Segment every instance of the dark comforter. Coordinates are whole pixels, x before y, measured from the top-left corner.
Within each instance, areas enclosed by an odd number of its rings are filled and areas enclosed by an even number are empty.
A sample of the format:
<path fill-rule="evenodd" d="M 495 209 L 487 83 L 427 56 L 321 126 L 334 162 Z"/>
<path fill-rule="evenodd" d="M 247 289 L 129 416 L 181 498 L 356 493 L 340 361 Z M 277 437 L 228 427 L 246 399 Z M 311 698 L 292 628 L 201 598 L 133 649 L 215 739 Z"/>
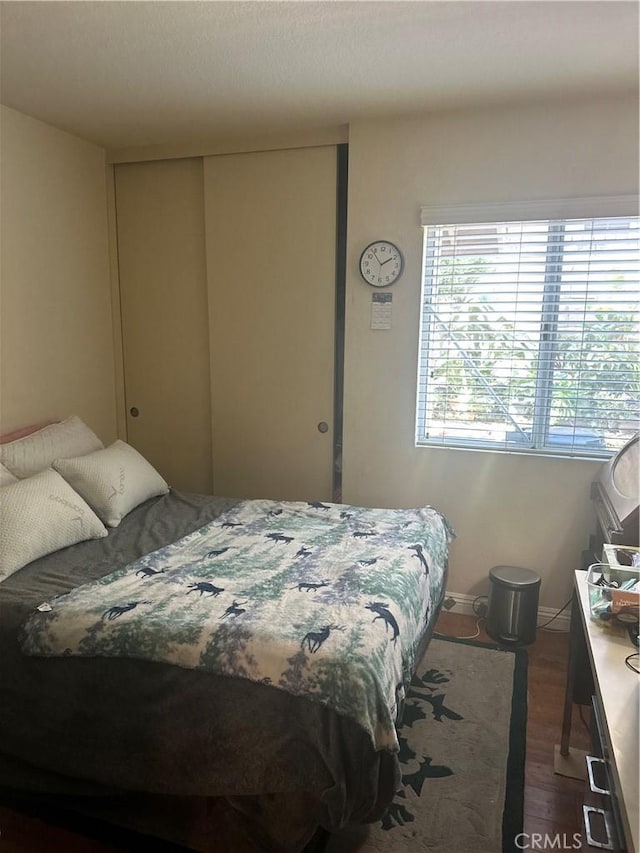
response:
<path fill-rule="evenodd" d="M 124 791 L 207 797 L 270 797 L 262 816 L 273 836 L 284 838 L 292 828 L 291 849 L 304 843 L 318 824 L 334 830 L 347 823 L 374 821 L 392 798 L 398 782 L 398 762 L 393 752 L 373 750 L 370 736 L 353 721 L 303 697 L 297 697 L 267 685 L 161 663 L 105 658 L 28 658 L 20 652 L 17 638 L 20 627 L 39 603 L 102 576 L 197 529 L 232 507 L 237 501 L 171 492 L 134 510 L 107 539 L 82 543 L 34 562 L 0 584 L 0 783 L 62 793 Z M 284 803 L 304 812 L 304 818 L 285 815 Z M 424 634 L 429 637 L 438 608 L 433 607 Z M 440 597 L 444 588 L 444 573 L 437 582 Z"/>

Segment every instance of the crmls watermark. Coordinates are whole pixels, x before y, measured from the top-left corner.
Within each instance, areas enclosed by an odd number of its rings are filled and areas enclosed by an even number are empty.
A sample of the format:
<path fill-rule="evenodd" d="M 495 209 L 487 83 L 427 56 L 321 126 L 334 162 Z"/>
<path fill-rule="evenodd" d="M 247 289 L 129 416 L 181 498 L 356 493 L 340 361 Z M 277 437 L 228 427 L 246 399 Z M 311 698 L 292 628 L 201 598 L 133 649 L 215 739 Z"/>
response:
<path fill-rule="evenodd" d="M 566 833 L 547 834 L 537 833 L 519 833 L 514 840 L 516 848 L 520 850 L 535 850 L 539 851 L 562 850 L 582 850 L 582 837 L 580 833 L 574 833 L 570 835 Z"/>

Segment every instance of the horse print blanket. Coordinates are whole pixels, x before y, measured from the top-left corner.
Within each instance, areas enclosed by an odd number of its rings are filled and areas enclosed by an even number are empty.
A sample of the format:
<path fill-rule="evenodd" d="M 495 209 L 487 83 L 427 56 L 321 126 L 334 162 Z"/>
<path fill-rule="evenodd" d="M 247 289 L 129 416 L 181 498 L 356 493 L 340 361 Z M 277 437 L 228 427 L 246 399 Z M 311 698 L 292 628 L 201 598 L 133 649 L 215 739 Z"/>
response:
<path fill-rule="evenodd" d="M 452 530 L 443 515 L 430 507 L 406 510 L 373 509 L 318 502 L 308 503 L 255 500 L 242 502 L 198 530 L 102 578 L 80 586 L 39 606 L 21 629 L 21 648 L 27 655 L 137 658 L 261 682 L 322 703 L 355 721 L 368 732 L 376 749 L 398 750 L 394 720 L 411 677 L 418 647 L 442 594 Z"/>

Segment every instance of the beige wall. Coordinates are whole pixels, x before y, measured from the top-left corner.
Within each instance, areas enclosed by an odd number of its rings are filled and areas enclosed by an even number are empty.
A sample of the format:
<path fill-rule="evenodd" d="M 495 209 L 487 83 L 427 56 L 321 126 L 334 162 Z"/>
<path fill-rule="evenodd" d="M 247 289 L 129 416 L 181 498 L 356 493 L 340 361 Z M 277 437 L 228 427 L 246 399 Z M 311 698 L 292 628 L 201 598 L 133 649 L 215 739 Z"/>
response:
<path fill-rule="evenodd" d="M 0 367 L 0 433 L 43 419 L 79 414 L 107 443 L 116 437 L 113 340 L 108 255 L 105 155 L 102 149 L 6 107 L 1 107 L 1 212 Z"/>
<path fill-rule="evenodd" d="M 488 570 L 496 564 L 519 564 L 539 571 L 543 578 L 541 605 L 560 607 L 570 595 L 572 569 L 578 568 L 593 522 L 588 487 L 599 465 L 591 462 L 537 458 L 486 452 L 418 448 L 414 447 L 415 387 L 418 348 L 421 250 L 420 205 L 624 194 L 638 191 L 638 104 L 634 98 L 613 99 L 451 113 L 400 121 L 356 122 L 350 128 L 348 251 L 343 489 L 345 502 L 387 506 L 432 504 L 447 513 L 459 536 L 452 550 L 450 590 L 473 595 L 486 591 Z M 357 263 L 362 247 L 377 237 L 394 240 L 404 249 L 406 265 L 402 279 L 393 288 L 393 330 L 369 330 L 371 290 L 358 276 Z"/>

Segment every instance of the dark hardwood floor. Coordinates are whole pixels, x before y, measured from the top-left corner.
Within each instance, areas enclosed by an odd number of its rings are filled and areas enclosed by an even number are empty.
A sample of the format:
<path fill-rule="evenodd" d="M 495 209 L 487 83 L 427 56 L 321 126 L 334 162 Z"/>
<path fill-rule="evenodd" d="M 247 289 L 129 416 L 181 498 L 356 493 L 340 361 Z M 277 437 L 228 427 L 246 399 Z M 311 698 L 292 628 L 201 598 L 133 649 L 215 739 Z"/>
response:
<path fill-rule="evenodd" d="M 528 695 L 527 750 L 525 773 L 524 831 L 530 836 L 535 832 L 550 838 L 564 834 L 567 841 L 564 847 L 571 849 L 574 833 L 582 834 L 582 804 L 584 800 L 585 782 L 554 774 L 554 747 L 560 740 L 564 702 L 565 679 L 568 655 L 568 634 L 538 629 L 536 642 L 526 648 L 528 655 Z M 443 611 L 437 626 L 437 631 L 451 636 L 472 635 L 476 630 L 476 618 Z M 586 750 L 590 749 L 590 734 L 580 715 L 580 709 L 574 705 L 572 721 L 571 747 Z M 480 622 L 481 633 L 476 639 L 481 642 L 494 642 L 483 630 L 484 621 Z M 583 713 L 586 721 L 589 713 L 585 707 Z"/>
<path fill-rule="evenodd" d="M 560 739 L 568 645 L 568 634 L 539 630 L 535 643 L 528 647 L 528 711 L 524 833 L 539 833 L 550 837 L 564 833 L 570 847 L 574 833 L 581 833 L 581 807 L 584 788 L 583 782 L 554 774 L 554 746 Z M 114 853 L 118 848 L 48 824 L 36 817 L 24 815 L 6 808 L 0 802 L 0 851 L 6 853 Z M 437 626 L 438 633 L 451 636 L 463 636 L 475 634 L 477 618 L 443 611 Z M 587 750 L 590 736 L 575 706 L 572 730 L 572 746 Z M 492 642 L 482 629 L 477 641 Z M 499 851 L 479 851 L 479 853 L 499 853 Z"/>

